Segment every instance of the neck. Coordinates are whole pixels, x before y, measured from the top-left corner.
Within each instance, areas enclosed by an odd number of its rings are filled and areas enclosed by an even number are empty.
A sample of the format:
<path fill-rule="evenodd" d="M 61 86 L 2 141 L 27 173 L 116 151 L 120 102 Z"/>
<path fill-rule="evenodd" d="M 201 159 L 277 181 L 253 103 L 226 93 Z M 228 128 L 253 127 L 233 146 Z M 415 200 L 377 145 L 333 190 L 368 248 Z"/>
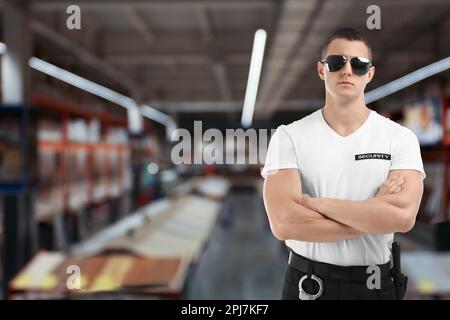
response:
<path fill-rule="evenodd" d="M 358 129 L 367 119 L 370 113 L 370 109 L 365 106 L 364 95 L 362 95 L 355 99 L 351 100 L 338 100 L 327 95 L 325 105 L 322 111 L 323 116 L 329 126 L 339 134 L 345 136 L 350 134 Z"/>

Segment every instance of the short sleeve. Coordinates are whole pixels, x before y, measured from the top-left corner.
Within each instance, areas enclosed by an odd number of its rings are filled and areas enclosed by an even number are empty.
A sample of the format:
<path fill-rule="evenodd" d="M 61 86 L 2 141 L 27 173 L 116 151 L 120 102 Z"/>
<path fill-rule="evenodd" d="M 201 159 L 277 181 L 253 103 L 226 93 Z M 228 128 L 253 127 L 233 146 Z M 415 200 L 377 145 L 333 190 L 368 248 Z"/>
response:
<path fill-rule="evenodd" d="M 283 126 L 279 126 L 271 138 L 268 148 L 265 163 L 262 169 L 261 174 L 263 178 L 267 177 L 269 171 L 280 169 L 297 168 L 298 170 L 298 164 L 296 150 L 290 135 L 289 134 L 285 125 L 281 125 Z"/>
<path fill-rule="evenodd" d="M 417 137 L 411 130 L 407 129 L 405 133 L 401 134 L 396 140 L 393 145 L 392 153 L 391 158 L 391 170 L 398 169 L 412 169 L 421 172 L 422 179 L 426 178 L 421 155 L 419 142 Z"/>

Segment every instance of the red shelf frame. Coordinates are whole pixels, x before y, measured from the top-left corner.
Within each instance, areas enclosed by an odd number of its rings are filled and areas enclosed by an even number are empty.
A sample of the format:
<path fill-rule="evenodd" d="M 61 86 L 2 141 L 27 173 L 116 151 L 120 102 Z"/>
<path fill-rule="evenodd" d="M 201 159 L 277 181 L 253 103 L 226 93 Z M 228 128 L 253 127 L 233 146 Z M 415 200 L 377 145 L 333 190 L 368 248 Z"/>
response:
<path fill-rule="evenodd" d="M 53 111 L 60 115 L 63 129 L 63 132 L 61 141 L 38 141 L 38 149 L 51 149 L 56 150 L 61 153 L 61 165 L 58 169 L 58 174 L 60 185 L 64 188 L 63 197 L 63 209 L 67 211 L 68 205 L 69 185 L 67 179 L 68 152 L 75 150 L 87 150 L 87 158 L 85 175 L 87 179 L 88 191 L 88 203 L 93 203 L 92 194 L 94 186 L 94 181 L 92 181 L 92 172 L 94 160 L 94 153 L 100 150 L 108 152 L 109 151 L 119 152 L 119 158 L 116 165 L 119 166 L 120 183 L 123 183 L 124 173 L 123 165 L 126 153 L 131 151 L 129 145 L 111 144 L 103 142 L 95 143 L 84 143 L 68 141 L 68 124 L 71 117 L 76 117 L 86 119 L 91 119 L 95 118 L 99 120 L 101 124 L 102 130 L 111 126 L 120 127 L 127 127 L 127 120 L 104 111 L 94 111 L 85 106 L 75 104 L 50 97 L 37 93 L 33 93 L 31 99 L 32 105 L 35 107 Z M 110 177 L 106 174 L 111 164 L 107 155 L 102 166 L 106 182 L 106 189 L 111 188 L 110 182 Z"/>

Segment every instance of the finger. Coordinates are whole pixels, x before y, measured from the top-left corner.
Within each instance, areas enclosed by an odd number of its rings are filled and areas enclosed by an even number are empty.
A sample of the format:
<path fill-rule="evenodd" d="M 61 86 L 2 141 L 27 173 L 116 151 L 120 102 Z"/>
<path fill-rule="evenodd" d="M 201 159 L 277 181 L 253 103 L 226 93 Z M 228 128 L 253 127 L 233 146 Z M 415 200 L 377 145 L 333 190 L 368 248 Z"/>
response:
<path fill-rule="evenodd" d="M 389 180 L 393 179 L 391 180 L 394 180 L 400 177 L 400 175 L 399 174 L 395 174 L 389 177 Z"/>
<path fill-rule="evenodd" d="M 390 185 L 389 189 L 395 188 L 394 189 L 404 183 L 400 180 L 395 181 L 392 185 Z"/>
<path fill-rule="evenodd" d="M 397 177 L 396 179 L 388 180 L 387 185 L 387 187 L 391 187 L 396 184 L 399 180 Z"/>
<path fill-rule="evenodd" d="M 403 184 L 405 182 L 405 178 L 401 176 L 401 177 L 395 180 L 395 183 L 398 184 Z"/>
<path fill-rule="evenodd" d="M 404 183 L 401 182 L 397 182 L 387 190 L 389 191 L 387 192 L 391 193 L 396 192 L 394 191 Z"/>
<path fill-rule="evenodd" d="M 404 183 L 404 179 L 403 176 L 397 174 L 392 176 L 381 185 L 378 193 L 379 195 L 392 193 L 395 191 L 395 187 L 396 188 Z"/>
<path fill-rule="evenodd" d="M 399 175 L 396 176 L 391 179 L 394 181 L 396 181 L 403 180 L 405 178 L 403 176 Z"/>
<path fill-rule="evenodd" d="M 396 181 L 397 180 L 393 179 L 391 180 L 387 180 L 385 183 L 386 186 L 389 187 L 393 185 Z"/>
<path fill-rule="evenodd" d="M 393 188 L 389 191 L 389 193 L 393 194 L 391 193 L 396 193 L 402 190 L 402 187 L 401 186 L 397 186 Z"/>
<path fill-rule="evenodd" d="M 399 179 L 397 179 L 395 185 L 403 185 L 405 183 L 405 179 L 402 177 Z"/>
<path fill-rule="evenodd" d="M 399 177 L 392 180 L 388 183 L 389 186 L 393 186 L 395 184 L 399 184 L 397 183 L 403 184 L 405 180 L 403 176 L 399 176 Z"/>
<path fill-rule="evenodd" d="M 399 186 L 394 186 L 390 188 L 385 192 L 388 194 L 390 194 L 394 192 L 394 190 Z"/>

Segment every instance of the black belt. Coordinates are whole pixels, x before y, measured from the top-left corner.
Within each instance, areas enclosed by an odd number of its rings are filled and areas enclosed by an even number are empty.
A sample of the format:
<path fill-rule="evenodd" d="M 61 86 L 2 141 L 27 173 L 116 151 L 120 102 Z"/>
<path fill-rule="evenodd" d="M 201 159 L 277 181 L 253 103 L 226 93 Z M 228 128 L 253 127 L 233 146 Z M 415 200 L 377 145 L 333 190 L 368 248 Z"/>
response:
<path fill-rule="evenodd" d="M 368 266 L 341 266 L 325 263 L 312 261 L 291 251 L 290 252 L 288 265 L 295 269 L 308 274 L 313 274 L 324 279 L 330 279 L 347 282 L 365 282 L 373 274 L 373 270 L 368 272 Z M 390 261 L 387 264 L 377 265 L 380 269 L 380 277 L 385 278 L 391 276 L 390 267 Z"/>

